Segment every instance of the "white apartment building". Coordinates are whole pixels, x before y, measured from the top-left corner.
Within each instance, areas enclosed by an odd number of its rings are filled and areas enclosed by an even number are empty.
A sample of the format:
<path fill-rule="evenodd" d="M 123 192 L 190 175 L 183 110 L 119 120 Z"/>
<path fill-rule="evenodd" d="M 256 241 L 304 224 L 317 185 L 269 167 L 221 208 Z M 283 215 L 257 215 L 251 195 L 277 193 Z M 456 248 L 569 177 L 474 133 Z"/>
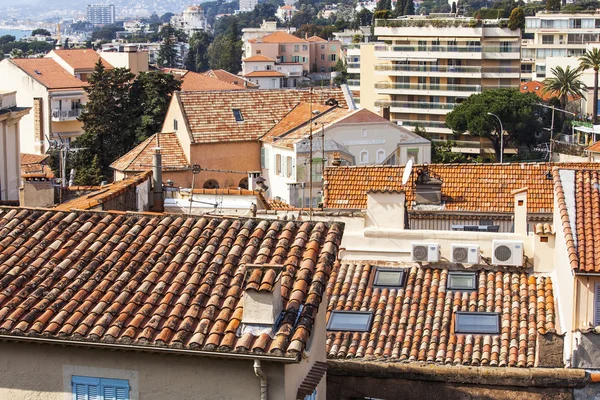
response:
<path fill-rule="evenodd" d="M 235 11 L 236 14 L 244 12 L 252 12 L 258 3 L 258 0 L 240 0 L 239 3 L 239 9 Z"/>
<path fill-rule="evenodd" d="M 392 121 L 412 129 L 417 125 L 421 126 L 436 139 L 444 140 L 453 138 L 451 130 L 445 127 L 445 115 L 468 97 L 488 89 L 501 88 L 519 88 L 520 76 L 520 30 L 511 30 L 504 27 L 505 21 L 476 20 L 467 18 L 453 18 L 445 15 L 415 16 L 376 21 L 375 32 L 378 42 L 349 47 L 347 53 L 350 90 L 360 93 L 360 106 L 389 117 Z M 466 135 L 461 138 L 462 151 L 469 153 L 492 152 L 491 145 L 477 138 Z"/>
<path fill-rule="evenodd" d="M 86 8 L 86 17 L 87 21 L 94 25 L 98 25 L 115 24 L 115 6 L 112 4 L 109 5 L 105 4 L 89 4 Z"/>
<path fill-rule="evenodd" d="M 21 183 L 20 150 L 19 135 L 21 118 L 28 114 L 31 108 L 26 107 L 18 107 L 16 92 L 0 91 L 0 194 L 0 201 L 19 201 L 19 188 Z"/>
<path fill-rule="evenodd" d="M 188 36 L 192 36 L 194 33 L 202 31 L 209 31 L 210 27 L 205 16 L 205 12 L 201 6 L 188 6 L 181 15 L 175 15 L 171 17 L 171 24 L 177 29 L 184 31 Z"/>
<path fill-rule="evenodd" d="M 550 69 L 548 65 L 548 59 L 555 57 L 572 57 L 576 58 L 584 54 L 590 44 L 599 42 L 600 28 L 600 12 L 571 14 L 541 12 L 531 17 L 526 17 L 526 24 L 525 33 L 533 38 L 522 39 L 522 54 L 521 79 L 526 81 L 533 80 L 542 80 L 548 76 Z"/>

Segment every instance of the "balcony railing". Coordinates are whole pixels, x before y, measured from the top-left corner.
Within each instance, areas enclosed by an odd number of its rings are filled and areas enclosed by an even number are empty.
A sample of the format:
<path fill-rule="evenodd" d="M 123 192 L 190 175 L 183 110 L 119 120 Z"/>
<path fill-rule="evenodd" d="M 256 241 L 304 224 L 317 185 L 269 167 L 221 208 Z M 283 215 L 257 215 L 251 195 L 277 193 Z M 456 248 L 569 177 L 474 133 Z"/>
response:
<path fill-rule="evenodd" d="M 375 51 L 382 51 L 405 52 L 454 52 L 475 53 L 483 51 L 481 46 L 465 46 L 443 45 L 419 45 L 411 46 L 375 45 Z"/>
<path fill-rule="evenodd" d="M 507 53 L 520 52 L 520 47 L 516 46 L 515 47 L 511 46 L 484 46 L 483 51 L 489 53 Z"/>
<path fill-rule="evenodd" d="M 356 69 L 360 68 L 360 63 L 354 62 L 347 64 L 347 68 L 356 68 Z"/>
<path fill-rule="evenodd" d="M 82 110 L 82 109 L 78 108 L 77 109 L 67 110 L 63 110 L 53 109 L 52 112 L 52 117 L 53 119 L 64 120 L 77 118 L 81 114 Z"/>
<path fill-rule="evenodd" d="M 413 127 L 417 126 L 435 128 L 446 128 L 445 124 L 444 122 L 426 121 L 402 121 L 402 126 L 408 126 Z"/>
<path fill-rule="evenodd" d="M 424 102 L 406 102 L 398 101 L 380 100 L 375 101 L 375 106 L 382 107 L 393 107 L 404 108 L 427 109 L 453 110 L 457 105 L 454 103 Z"/>
<path fill-rule="evenodd" d="M 392 65 L 390 64 L 375 64 L 375 71 L 389 71 L 422 72 L 456 73 L 481 73 L 482 69 L 481 67 L 471 67 L 449 66 L 438 66 L 434 65 L 428 66 L 397 64 Z"/>
<path fill-rule="evenodd" d="M 522 68 L 518 67 L 484 67 L 483 69 L 483 73 L 505 74 L 520 73 Z"/>
<path fill-rule="evenodd" d="M 350 86 L 360 86 L 360 80 L 356 79 L 350 79 L 348 80 L 347 81 L 347 85 Z"/>
<path fill-rule="evenodd" d="M 382 82 L 378 82 L 374 84 L 376 89 L 402 89 L 432 91 L 444 91 L 467 92 L 481 92 L 481 85 L 456 85 L 434 84 L 418 84 L 400 83 Z"/>

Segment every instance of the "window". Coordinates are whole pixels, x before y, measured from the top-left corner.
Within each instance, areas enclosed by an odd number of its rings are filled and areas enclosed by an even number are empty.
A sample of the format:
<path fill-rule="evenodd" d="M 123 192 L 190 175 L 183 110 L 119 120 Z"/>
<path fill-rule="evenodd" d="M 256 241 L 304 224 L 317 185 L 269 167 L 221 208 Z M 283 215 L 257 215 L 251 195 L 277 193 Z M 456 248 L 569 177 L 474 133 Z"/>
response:
<path fill-rule="evenodd" d="M 321 45 L 320 47 L 323 51 L 325 49 L 325 45 Z"/>
<path fill-rule="evenodd" d="M 427 41 L 421 40 L 419 40 L 418 43 L 418 51 L 426 51 L 427 43 Z"/>
<path fill-rule="evenodd" d="M 327 330 L 334 331 L 368 332 L 371 326 L 372 314 L 371 312 L 357 311 L 332 311 L 327 326 Z"/>
<path fill-rule="evenodd" d="M 419 153 L 419 149 L 417 148 L 411 148 L 407 149 L 407 160 L 409 160 L 412 158 L 414 163 L 418 163 L 419 161 L 418 157 Z"/>
<path fill-rule="evenodd" d="M 367 129 L 362 129 L 362 133 L 361 136 L 363 137 L 367 137 Z"/>
<path fill-rule="evenodd" d="M 304 399 L 305 400 L 316 400 L 317 398 L 317 389 L 313 389 L 315 390 L 310 394 L 305 396 Z M 310 335 L 313 336 L 315 335 Z"/>
<path fill-rule="evenodd" d="M 298 52 L 299 50 L 299 45 L 294 45 L 294 52 Z"/>
<path fill-rule="evenodd" d="M 293 161 L 291 156 L 288 156 L 287 159 L 287 177 L 292 177 L 293 169 Z"/>
<path fill-rule="evenodd" d="M 476 290 L 476 274 L 472 272 L 452 271 L 448 275 L 447 288 L 454 290 Z"/>
<path fill-rule="evenodd" d="M 321 60 L 325 60 L 325 54 L 321 54 Z"/>
<path fill-rule="evenodd" d="M 337 58 L 336 54 L 330 54 L 330 61 L 334 62 L 335 60 L 336 62 Z"/>
<path fill-rule="evenodd" d="M 492 312 L 455 312 L 455 333 L 472 334 L 499 334 L 500 330 L 500 314 Z"/>
<path fill-rule="evenodd" d="M 276 170 L 276 174 L 281 175 L 282 171 L 282 159 L 280 154 L 276 154 L 275 159 Z"/>
<path fill-rule="evenodd" d="M 336 46 L 334 45 L 331 46 L 331 51 L 336 51 Z"/>
<path fill-rule="evenodd" d="M 385 159 L 385 151 L 382 149 L 381 149 L 377 151 L 377 156 L 376 154 L 377 159 L 377 163 L 382 163 Z"/>
<path fill-rule="evenodd" d="M 303 51 L 307 51 L 308 50 L 308 46 L 306 45 L 302 45 L 302 49 Z"/>
<path fill-rule="evenodd" d="M 240 122 L 244 121 L 243 116 L 240 109 L 232 109 L 234 117 L 235 117 L 236 122 Z"/>
<path fill-rule="evenodd" d="M 267 71 L 272 70 L 272 66 L 270 65 L 266 65 L 266 69 Z"/>
<path fill-rule="evenodd" d="M 280 52 L 286 52 L 286 47 L 285 45 L 281 45 L 280 48 Z"/>
<path fill-rule="evenodd" d="M 79 376 L 72 376 L 72 391 L 74 400 L 129 400 L 129 384 L 127 380 L 110 379 Z"/>
<path fill-rule="evenodd" d="M 175 119 L 173 121 L 173 127 L 174 131 L 177 131 L 178 129 L 178 121 L 179 120 Z"/>
<path fill-rule="evenodd" d="M 554 35 L 542 35 L 542 44 L 554 44 Z"/>
<path fill-rule="evenodd" d="M 297 63 L 299 62 L 300 58 L 299 56 L 292 56 L 292 62 Z"/>
<path fill-rule="evenodd" d="M 368 155 L 368 151 L 364 150 L 363 149 L 360 153 L 360 163 L 363 164 L 367 164 L 369 161 Z"/>
<path fill-rule="evenodd" d="M 373 283 L 374 287 L 387 287 L 398 288 L 403 286 L 404 282 L 404 277 L 405 275 L 403 270 L 395 268 L 377 268 L 375 277 Z"/>
<path fill-rule="evenodd" d="M 259 55 L 260 55 L 262 51 L 260 50 L 256 50 L 256 54 Z"/>

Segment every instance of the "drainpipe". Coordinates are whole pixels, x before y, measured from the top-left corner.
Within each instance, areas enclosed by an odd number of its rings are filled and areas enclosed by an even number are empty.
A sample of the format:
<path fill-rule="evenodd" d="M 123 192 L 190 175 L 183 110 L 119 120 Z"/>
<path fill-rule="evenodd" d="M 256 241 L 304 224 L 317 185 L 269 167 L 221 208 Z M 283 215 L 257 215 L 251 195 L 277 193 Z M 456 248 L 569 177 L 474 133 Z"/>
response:
<path fill-rule="evenodd" d="M 267 377 L 266 373 L 262 370 L 261 365 L 261 361 L 255 359 L 254 362 L 254 371 L 256 376 L 260 378 L 260 400 L 267 400 Z"/>

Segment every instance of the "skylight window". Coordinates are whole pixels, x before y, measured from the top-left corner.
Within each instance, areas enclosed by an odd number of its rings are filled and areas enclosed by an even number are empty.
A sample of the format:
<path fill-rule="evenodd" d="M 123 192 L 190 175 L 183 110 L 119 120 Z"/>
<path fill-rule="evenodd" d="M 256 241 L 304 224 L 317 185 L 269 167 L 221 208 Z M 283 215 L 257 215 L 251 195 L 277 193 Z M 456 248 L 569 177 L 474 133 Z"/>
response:
<path fill-rule="evenodd" d="M 475 290 L 477 286 L 477 281 L 475 272 L 469 272 L 453 271 L 448 274 L 447 288 L 454 290 Z"/>
<path fill-rule="evenodd" d="M 244 121 L 244 119 L 240 109 L 232 109 L 236 122 L 240 122 Z"/>
<path fill-rule="evenodd" d="M 403 286 L 404 280 L 404 271 L 400 269 L 394 268 L 377 268 L 375 276 L 372 286 L 386 288 L 398 288 Z"/>
<path fill-rule="evenodd" d="M 372 312 L 358 311 L 333 311 L 330 316 L 329 321 L 327 326 L 327 330 L 334 331 L 368 332 L 370 328 L 372 319 Z"/>
<path fill-rule="evenodd" d="M 466 334 L 500 334 L 500 314 L 493 312 L 455 312 L 455 333 Z"/>

